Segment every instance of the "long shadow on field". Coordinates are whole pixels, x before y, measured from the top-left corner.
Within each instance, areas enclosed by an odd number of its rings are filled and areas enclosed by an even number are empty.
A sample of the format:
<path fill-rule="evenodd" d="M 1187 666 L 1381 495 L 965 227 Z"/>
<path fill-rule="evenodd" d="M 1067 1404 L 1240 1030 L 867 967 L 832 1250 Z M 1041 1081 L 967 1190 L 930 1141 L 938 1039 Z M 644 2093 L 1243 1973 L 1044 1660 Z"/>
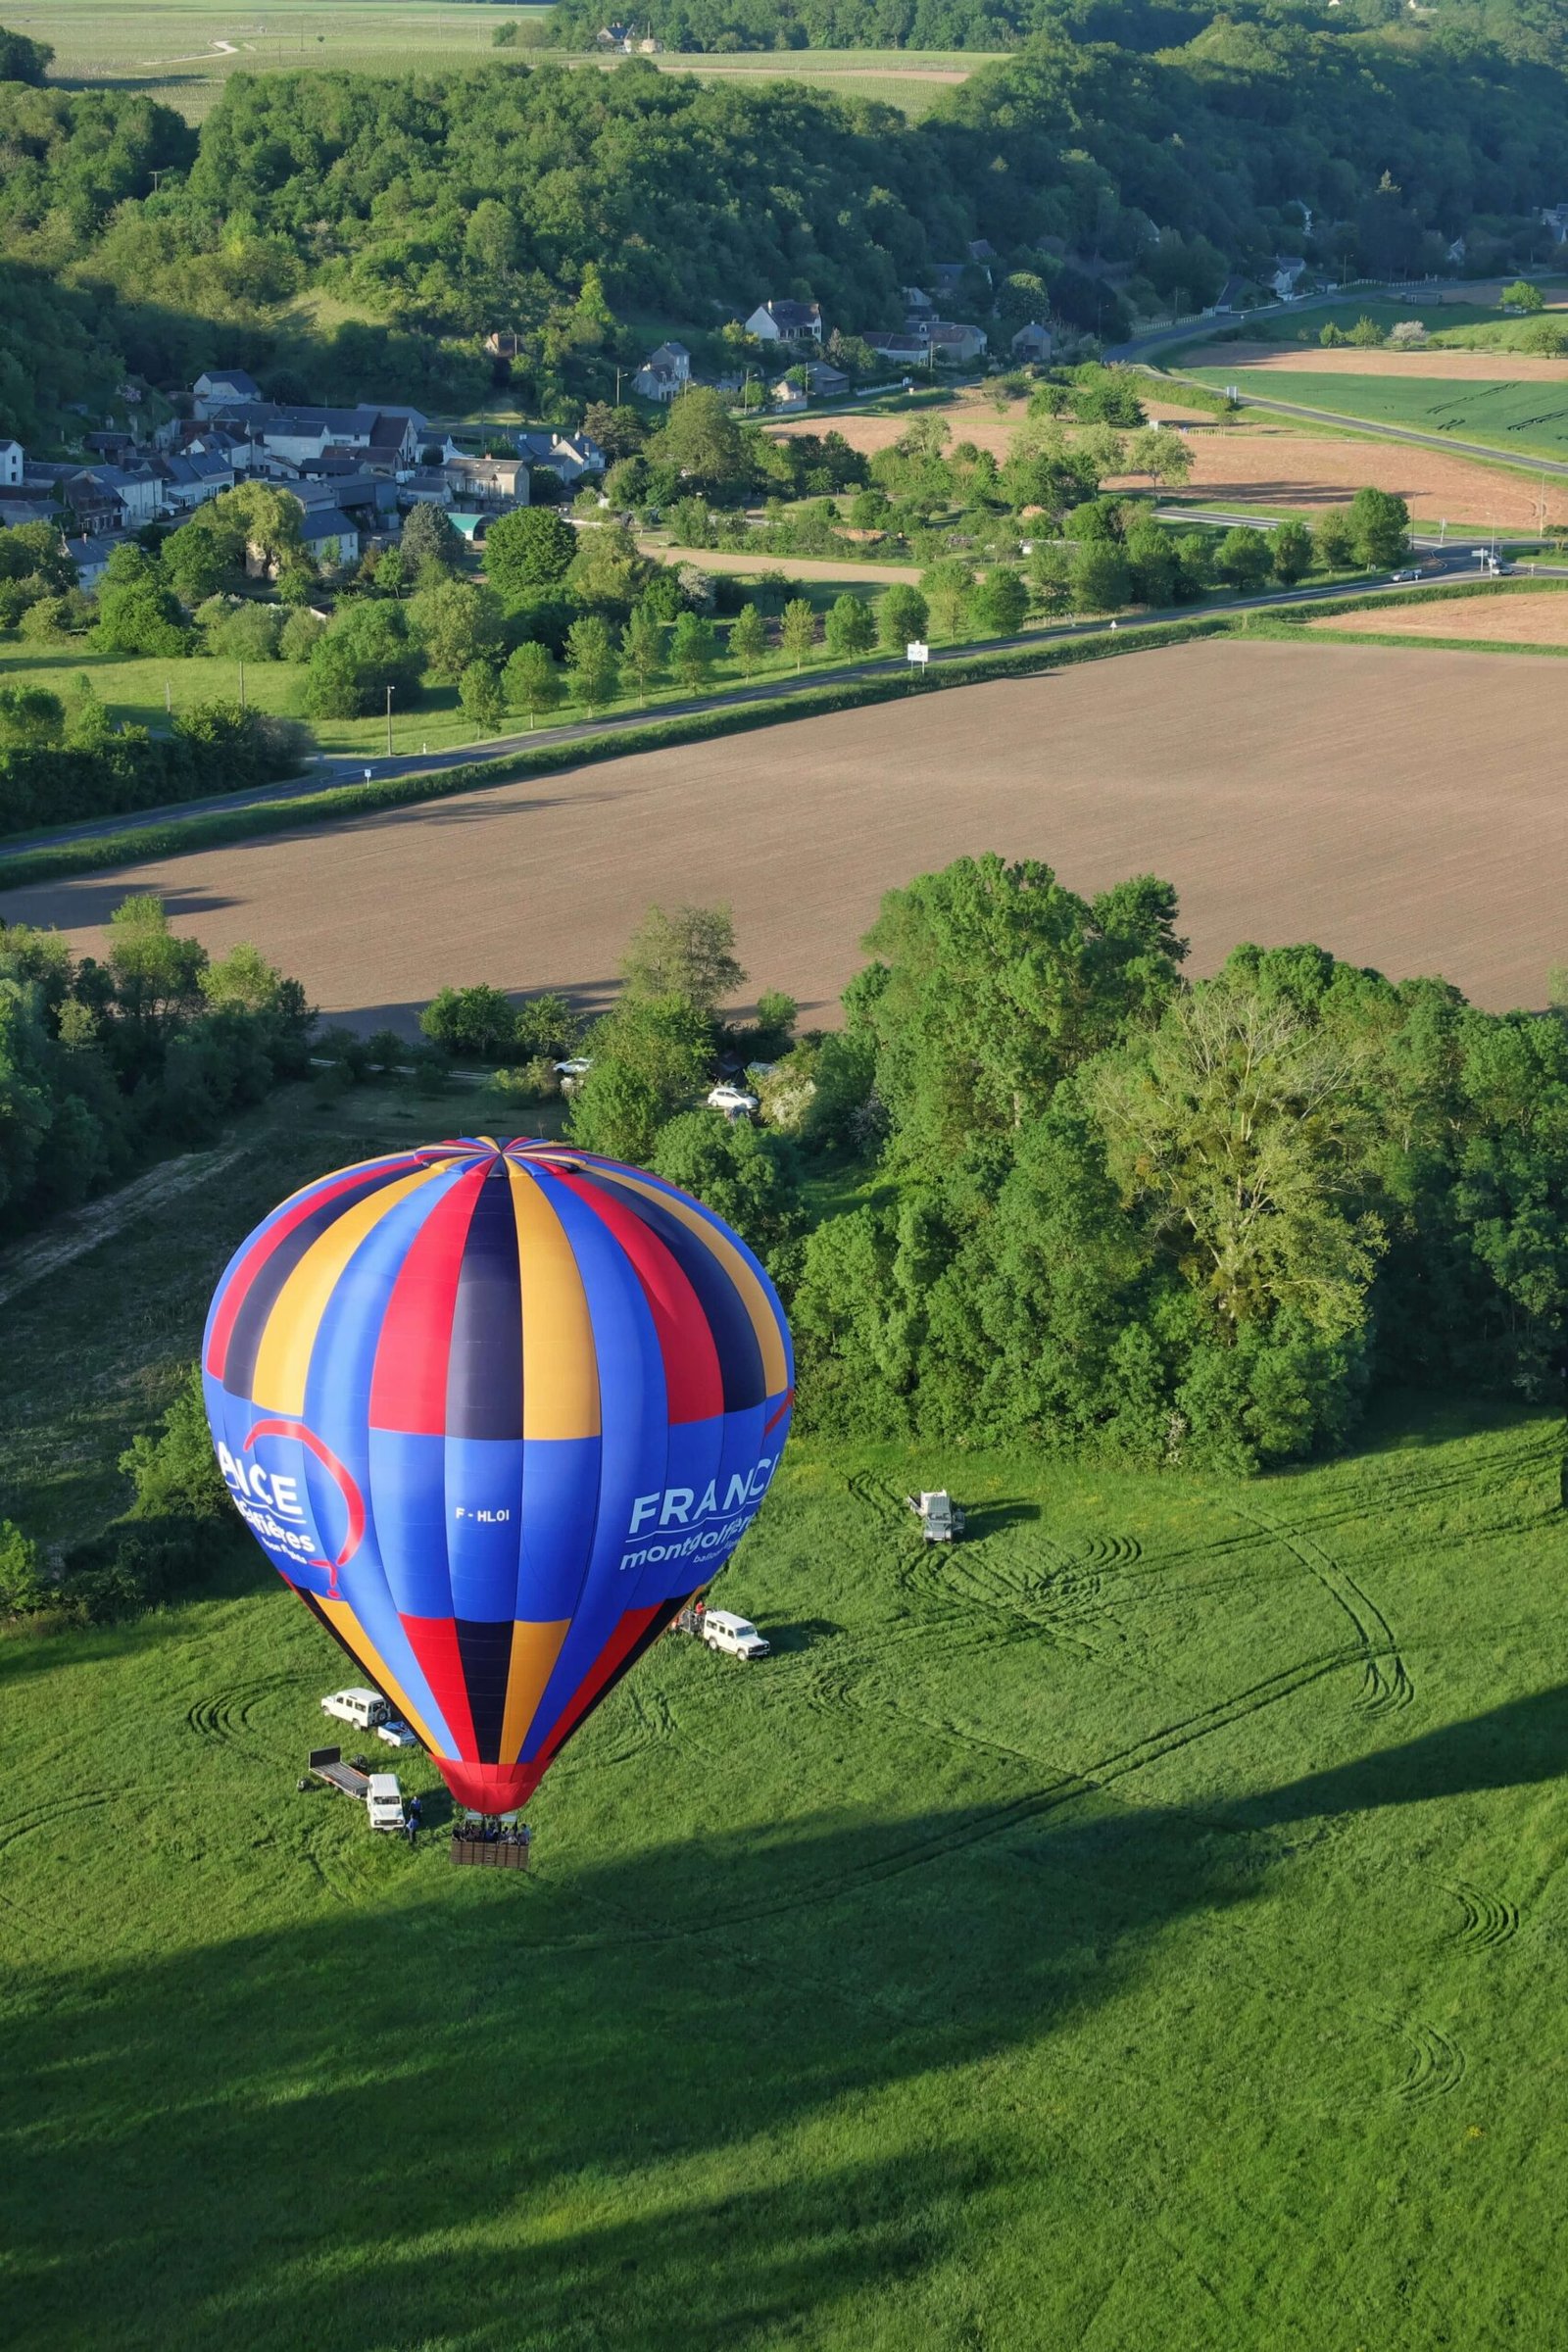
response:
<path fill-rule="evenodd" d="M 8 2179 L 11 2345 L 245 2342 L 252 2352 L 329 2344 L 347 2352 L 461 2342 L 471 2352 L 723 2352 L 793 2327 L 805 2343 L 851 2295 L 873 2302 L 1003 2230 L 1036 2159 L 990 2117 L 955 2108 L 950 2069 L 1035 2044 L 1065 2018 L 1122 1988 L 1154 1936 L 1188 1906 L 1249 1899 L 1213 1884 L 1191 1826 L 1155 1812 L 1080 1825 L 1054 1867 L 1050 1832 L 1004 1802 L 855 1827 L 817 1819 L 784 1836 L 689 1838 L 596 1868 L 547 1853 L 532 1881 L 452 1869 L 435 1839 L 415 1855 L 386 1852 L 388 1895 L 351 1911 L 320 1895 L 316 1921 L 146 1965 L 40 1983 L 0 2031 L 0 2154 Z M 1013 1821 L 1033 1831 L 1033 1854 L 1005 1851 Z"/>
<path fill-rule="evenodd" d="M 376 1893 L 334 1903 L 325 1878 L 312 1919 L 248 1937 L 148 1964 L 14 1985 L 0 2045 L 0 2155 L 9 2187 L 10 2340 L 17 2348 L 243 2340 L 252 2352 L 329 2343 L 347 2352 L 460 2341 L 471 2352 L 721 2352 L 792 2327 L 806 2343 L 854 2296 L 864 2310 L 1007 2229 L 1039 2161 L 1014 2135 L 999 2069 L 996 2114 L 978 2114 L 955 2070 L 1038 2050 L 1060 2027 L 1122 1995 L 1184 1917 L 1248 1905 L 1289 1852 L 1278 1826 L 1308 1816 L 1542 1781 L 1568 1767 L 1568 1689 L 1560 1687 L 1272 1792 L 1210 1804 L 1203 1815 L 1117 1801 L 1082 1779 L 968 1806 L 860 1823 L 819 1816 L 777 1833 L 693 1836 L 596 1863 L 546 1850 L 532 1879 L 451 1870 L 439 1843 L 374 1852 Z M 200 1875 L 217 1857 L 126 1853 L 126 1879 L 165 1876 L 159 1906 L 200 1912 Z"/>
<path fill-rule="evenodd" d="M 1271 1795 L 1238 1800 L 1228 1810 L 1235 1826 L 1244 1828 L 1350 1813 L 1544 1782 L 1568 1775 L 1568 1683 L 1508 1701 L 1484 1714 L 1433 1730 L 1406 1742 L 1299 1779 Z"/>

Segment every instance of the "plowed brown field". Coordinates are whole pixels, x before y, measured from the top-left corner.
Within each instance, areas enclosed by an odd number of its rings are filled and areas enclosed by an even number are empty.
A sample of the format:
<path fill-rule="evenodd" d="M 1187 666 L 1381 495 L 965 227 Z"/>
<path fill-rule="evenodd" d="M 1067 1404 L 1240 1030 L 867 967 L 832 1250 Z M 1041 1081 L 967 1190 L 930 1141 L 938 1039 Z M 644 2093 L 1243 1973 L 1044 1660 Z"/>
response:
<path fill-rule="evenodd" d="M 106 915 L 129 889 L 163 892 L 177 922 L 220 952 L 246 938 L 304 983 L 325 1013 L 370 1026 L 407 1019 L 442 983 L 568 988 L 602 999 L 631 928 L 649 902 L 730 901 L 753 984 L 785 987 L 820 1019 L 860 958 L 858 945 L 886 888 L 967 852 L 1043 858 L 1085 893 L 1150 869 L 1176 883 L 1197 969 L 1211 969 L 1237 940 L 1313 941 L 1396 975 L 1441 970 L 1486 1005 L 1544 1002 L 1545 970 L 1568 952 L 1568 798 L 1560 790 L 1557 750 L 1568 730 L 1568 665 L 1496 655 L 1225 642 L 1117 659 L 1024 681 L 955 690 L 516 784 L 425 807 L 6 895 L 3 916 L 61 926 L 80 950 L 98 949 Z"/>
<path fill-rule="evenodd" d="M 1367 611 L 1325 617 L 1307 624 L 1314 629 L 1335 634 L 1382 634 L 1480 640 L 1518 645 L 1568 646 L 1568 594 L 1544 590 L 1517 596 L 1462 598 L 1382 612 Z"/>

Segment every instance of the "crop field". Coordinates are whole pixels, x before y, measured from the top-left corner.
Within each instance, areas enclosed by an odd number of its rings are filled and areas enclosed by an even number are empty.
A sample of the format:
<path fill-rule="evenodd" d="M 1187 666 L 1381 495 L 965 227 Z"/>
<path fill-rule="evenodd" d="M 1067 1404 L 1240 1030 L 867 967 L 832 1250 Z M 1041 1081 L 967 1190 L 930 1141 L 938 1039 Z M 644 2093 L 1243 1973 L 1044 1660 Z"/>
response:
<path fill-rule="evenodd" d="M 542 62 L 612 66 L 621 61 L 517 48 L 496 51 L 492 33 L 507 17 L 526 23 L 549 12 L 527 0 L 504 7 L 457 0 L 338 0 L 328 9 L 308 0 L 269 0 L 268 6 L 234 9 L 195 0 L 24 0 L 5 16 L 8 26 L 53 45 L 57 53 L 51 78 L 71 84 L 136 87 L 196 122 L 213 110 L 230 74 L 318 69 L 400 74 L 416 67 Z M 723 56 L 666 53 L 656 60 L 661 70 L 718 77 L 789 78 L 849 97 L 876 98 L 917 117 L 945 90 L 988 61 L 983 53 L 857 50 Z"/>
<path fill-rule="evenodd" d="M 1404 495 L 1417 521 L 1482 523 L 1495 515 L 1500 527 L 1538 528 L 1543 495 L 1549 520 L 1568 519 L 1568 481 L 1547 481 L 1437 450 L 1398 444 L 1263 418 L 1256 411 L 1224 424 L 1180 404 L 1178 387 L 1152 378 L 1141 396 L 1152 419 L 1190 422 L 1194 467 L 1185 495 L 1212 506 L 1307 513 L 1348 502 L 1357 488 L 1368 484 Z M 967 441 L 1003 460 L 1026 415 L 1026 402 L 1002 403 L 970 393 L 942 410 L 956 443 Z M 895 442 L 910 427 L 911 415 L 894 413 L 808 416 L 772 427 L 779 435 L 834 430 L 867 456 Z M 1326 383 L 1314 405 L 1332 407 L 1338 387 Z M 1113 487 L 1148 490 L 1148 480 L 1129 478 Z M 1216 383 L 1229 382 L 1236 371 L 1207 371 Z"/>
<path fill-rule="evenodd" d="M 335 0 L 329 9 L 306 0 L 267 0 L 267 5 L 236 8 L 211 5 L 209 0 L 80 0 L 24 1 L 6 15 L 8 27 L 52 44 L 57 53 L 51 78 L 69 83 L 137 88 L 198 122 L 217 104 L 228 74 L 308 68 L 406 74 L 412 67 L 486 63 L 520 52 L 496 52 L 491 37 L 501 18 L 494 7 L 451 0 L 405 6 L 402 0 Z M 546 13 L 523 2 L 506 13 L 520 20 Z"/>
<path fill-rule="evenodd" d="M 1494 385 L 1501 381 L 1568 386 L 1568 358 L 1437 346 L 1406 351 L 1277 346 L 1250 343 L 1238 346 L 1230 357 L 1233 368 L 1267 371 L 1272 375 L 1284 371 L 1329 377 L 1353 376 L 1409 380 L 1437 380 Z"/>
<path fill-rule="evenodd" d="M 726 2352 L 805 2343 L 821 2352 L 1034 2352 L 1034 2347 L 1405 2352 L 1558 2340 L 1565 2130 L 1554 2071 L 1568 1913 L 1561 1416 L 1407 1398 L 1344 1461 L 1254 1483 L 1059 1466 L 1041 1455 L 798 1445 L 720 1590 L 772 1637 L 772 1656 L 742 1668 L 668 1637 L 613 1693 L 534 1799 L 532 1875 L 455 1873 L 438 1835 L 446 1806 L 421 1756 L 398 1764 L 435 1831 L 412 1853 L 328 1793 L 294 1790 L 343 1659 L 265 1569 L 223 1572 L 204 1597 L 122 1627 L 0 1639 L 0 2097 L 8 2163 L 7 2342 L 18 2352 L 145 2352 L 235 2341 L 255 2352 Z M 281 1101 L 239 1133 L 237 1160 L 9 1303 L 0 1388 L 0 1507 L 58 1537 L 97 1523 L 106 1459 L 164 1401 L 229 1247 L 287 1185 L 453 1112 L 373 1093 L 325 1108 Z M 945 1481 L 970 1509 L 970 1541 L 926 1550 L 901 1495 Z"/>
<path fill-rule="evenodd" d="M 726 54 L 665 52 L 654 60 L 662 72 L 694 74 L 714 80 L 791 80 L 848 99 L 870 99 L 894 106 L 914 120 L 926 113 L 946 89 L 960 82 L 991 61 L 991 53 L 974 51 L 933 52 L 905 49 L 809 50 Z M 617 59 L 572 60 L 613 67 Z"/>
<path fill-rule="evenodd" d="M 1544 1003 L 1546 972 L 1568 949 L 1559 879 L 1568 851 L 1568 808 L 1557 786 L 1557 747 L 1568 728 L 1568 666 L 1496 656 L 1224 641 L 1151 652 L 1028 679 L 963 688 L 525 780 L 442 802 L 4 894 L 0 916 L 58 926 L 90 952 L 125 891 L 155 889 L 216 954 L 252 939 L 334 1019 L 407 1024 L 442 984 L 572 988 L 589 1004 L 604 1000 L 631 925 L 647 903 L 730 901 L 753 983 L 789 990 L 812 1018 L 830 1018 L 884 889 L 967 852 L 1044 857 L 1082 892 L 1151 869 L 1176 884 L 1197 969 L 1211 968 L 1238 940 L 1313 941 L 1397 976 L 1439 970 L 1486 1006 Z"/>
<path fill-rule="evenodd" d="M 1384 613 L 1364 611 L 1316 619 L 1306 624 L 1314 630 L 1335 635 L 1395 634 L 1405 636 L 1493 641 L 1499 644 L 1536 645 L 1551 649 L 1568 648 L 1568 596 L 1546 590 L 1502 598 L 1446 599 L 1439 605 L 1401 609 Z"/>
<path fill-rule="evenodd" d="M 1568 365 L 1557 362 L 1551 381 L 1517 380 L 1498 371 L 1503 363 L 1493 361 L 1488 380 L 1460 380 L 1456 372 L 1446 369 L 1442 379 L 1363 369 L 1344 374 L 1316 369 L 1309 365 L 1205 368 L 1192 371 L 1216 389 L 1232 383 L 1243 393 L 1331 412 L 1349 420 L 1395 425 L 1486 445 L 1514 460 L 1568 458 Z"/>

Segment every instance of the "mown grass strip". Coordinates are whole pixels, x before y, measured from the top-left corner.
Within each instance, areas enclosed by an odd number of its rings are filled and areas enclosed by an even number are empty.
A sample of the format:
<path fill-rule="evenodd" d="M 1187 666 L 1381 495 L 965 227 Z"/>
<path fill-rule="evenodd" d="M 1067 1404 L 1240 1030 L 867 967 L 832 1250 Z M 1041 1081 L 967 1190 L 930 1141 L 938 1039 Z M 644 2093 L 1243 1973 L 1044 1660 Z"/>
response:
<path fill-rule="evenodd" d="M 805 689 L 774 702 L 725 707 L 449 768 L 371 783 L 330 787 L 319 792 L 238 808 L 210 810 L 0 857 L 0 890 L 156 858 L 224 843 L 325 825 L 659 749 L 665 749 L 954 687 L 1038 674 L 1087 662 L 1231 632 L 1235 618 L 1217 613 L 1183 621 L 1134 627 L 945 664 L 915 690 L 901 673 Z"/>

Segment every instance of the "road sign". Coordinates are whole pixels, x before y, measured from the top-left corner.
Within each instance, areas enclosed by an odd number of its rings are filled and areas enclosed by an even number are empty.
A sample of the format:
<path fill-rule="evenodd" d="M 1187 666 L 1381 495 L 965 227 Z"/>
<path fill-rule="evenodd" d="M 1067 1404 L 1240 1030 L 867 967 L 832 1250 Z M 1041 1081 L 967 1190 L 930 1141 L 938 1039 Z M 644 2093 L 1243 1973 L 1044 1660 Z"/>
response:
<path fill-rule="evenodd" d="M 928 644 L 918 641 L 911 641 L 906 644 L 906 658 L 911 664 L 921 667 L 928 665 L 930 656 L 930 650 Z"/>

